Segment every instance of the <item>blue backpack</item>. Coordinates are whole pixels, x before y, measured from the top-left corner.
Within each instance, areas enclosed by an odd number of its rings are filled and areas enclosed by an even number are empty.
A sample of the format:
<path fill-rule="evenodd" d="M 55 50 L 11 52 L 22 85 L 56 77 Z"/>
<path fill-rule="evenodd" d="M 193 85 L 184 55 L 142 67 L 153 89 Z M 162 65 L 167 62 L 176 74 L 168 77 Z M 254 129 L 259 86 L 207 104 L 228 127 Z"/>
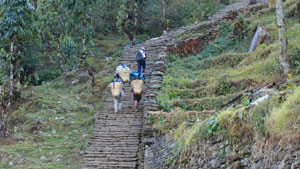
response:
<path fill-rule="evenodd" d="M 146 58 L 142 56 L 144 55 L 139 51 L 137 55 L 137 60 L 144 60 Z"/>
<path fill-rule="evenodd" d="M 130 75 L 130 81 L 137 80 L 137 79 L 145 81 L 146 80 L 144 75 L 142 74 L 140 74 L 136 72 L 131 72 Z"/>

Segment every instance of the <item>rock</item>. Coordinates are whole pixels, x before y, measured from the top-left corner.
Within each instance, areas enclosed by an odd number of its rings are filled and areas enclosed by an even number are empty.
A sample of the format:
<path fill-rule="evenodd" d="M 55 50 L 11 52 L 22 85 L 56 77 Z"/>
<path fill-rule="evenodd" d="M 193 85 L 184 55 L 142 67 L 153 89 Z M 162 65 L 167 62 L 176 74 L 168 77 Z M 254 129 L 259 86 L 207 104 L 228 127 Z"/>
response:
<path fill-rule="evenodd" d="M 155 61 L 154 66 L 158 66 L 165 65 L 165 62 L 161 60 L 157 61 Z"/>
<path fill-rule="evenodd" d="M 89 79 L 89 77 L 87 73 L 85 72 L 84 72 L 80 74 L 79 77 L 79 83 L 86 83 Z"/>
<path fill-rule="evenodd" d="M 167 67 L 163 66 L 161 67 L 154 67 L 154 71 L 158 71 L 165 72 L 166 68 Z"/>
<path fill-rule="evenodd" d="M 45 156 L 41 156 L 40 159 L 43 160 L 47 158 Z"/>
<path fill-rule="evenodd" d="M 21 127 L 23 132 L 27 130 L 27 127 L 25 126 L 23 126 Z"/>
<path fill-rule="evenodd" d="M 251 105 L 257 105 L 261 102 L 269 98 L 269 95 L 266 95 L 258 99 L 251 103 Z"/>
<path fill-rule="evenodd" d="M 250 46 L 249 52 L 255 51 L 256 47 L 262 43 L 267 39 L 268 34 L 267 30 L 261 27 L 258 27 L 251 43 L 251 48 Z"/>
<path fill-rule="evenodd" d="M 220 164 L 219 160 L 215 159 L 214 159 L 209 162 L 209 163 L 212 168 L 217 168 L 221 165 Z"/>
<path fill-rule="evenodd" d="M 249 4 L 251 5 L 256 4 L 257 4 L 257 0 L 250 0 Z"/>
<path fill-rule="evenodd" d="M 74 80 L 70 83 L 73 85 L 79 82 L 79 80 L 77 79 Z"/>
<path fill-rule="evenodd" d="M 225 152 L 228 152 L 226 153 L 230 152 L 230 146 L 228 145 L 227 147 L 226 145 Z"/>
<path fill-rule="evenodd" d="M 243 169 L 245 167 L 240 163 L 242 162 L 237 161 L 236 163 L 235 161 L 234 169 Z"/>
<path fill-rule="evenodd" d="M 291 169 L 296 169 L 300 168 L 299 163 L 300 162 L 296 162 L 291 165 Z"/>
<path fill-rule="evenodd" d="M 114 59 L 110 56 L 104 56 L 106 61 L 109 62 Z"/>
<path fill-rule="evenodd" d="M 41 131 L 39 131 L 39 133 L 45 136 L 46 136 L 50 137 L 51 135 L 45 132 Z"/>
<path fill-rule="evenodd" d="M 143 138 L 142 143 L 144 143 L 146 145 L 152 145 L 150 144 L 154 143 L 154 138 L 152 137 L 150 138 Z"/>
<path fill-rule="evenodd" d="M 218 153 L 215 151 L 212 152 L 212 157 L 215 158 L 217 157 Z"/>
<path fill-rule="evenodd" d="M 157 84 L 150 85 L 150 88 L 153 89 L 160 89 L 160 86 L 162 85 L 158 84 Z"/>
<path fill-rule="evenodd" d="M 151 80 L 149 85 L 152 86 L 150 85 L 156 84 L 160 84 L 161 82 L 161 80 Z"/>
<path fill-rule="evenodd" d="M 246 158 L 241 160 L 241 165 L 245 166 L 249 166 L 251 162 L 251 159 L 250 158 Z"/>
<path fill-rule="evenodd" d="M 53 136 L 54 135 L 56 134 L 56 130 L 53 129 L 52 132 Z"/>
<path fill-rule="evenodd" d="M 277 167 L 277 169 L 285 169 L 286 168 L 286 164 L 285 161 L 281 161 L 281 162 Z"/>
<path fill-rule="evenodd" d="M 160 71 L 154 71 L 152 74 L 152 76 L 164 76 L 164 73 Z"/>
<path fill-rule="evenodd" d="M 64 79 L 66 83 L 66 87 L 67 87 L 71 86 L 72 82 L 72 78 L 73 79 L 76 77 L 72 74 L 68 74 L 64 77 L 66 78 Z"/>
<path fill-rule="evenodd" d="M 55 158 L 63 158 L 63 155 L 59 154 L 55 156 L 57 157 Z"/>

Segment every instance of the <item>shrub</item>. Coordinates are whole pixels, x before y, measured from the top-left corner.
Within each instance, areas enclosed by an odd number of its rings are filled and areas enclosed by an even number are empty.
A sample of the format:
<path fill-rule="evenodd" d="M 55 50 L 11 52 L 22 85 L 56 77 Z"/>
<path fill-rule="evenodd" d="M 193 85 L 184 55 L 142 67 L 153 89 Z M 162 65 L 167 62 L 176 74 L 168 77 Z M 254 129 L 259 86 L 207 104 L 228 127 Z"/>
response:
<path fill-rule="evenodd" d="M 218 134 L 218 133 L 221 128 L 219 121 L 218 116 L 213 116 L 210 118 L 209 119 L 206 124 L 207 132 L 210 136 L 214 136 Z"/>
<path fill-rule="evenodd" d="M 300 118 L 299 120 L 300 114 L 300 87 L 298 87 L 293 94 L 289 95 L 287 99 L 281 106 L 279 109 L 274 109 L 267 118 L 266 129 L 267 127 L 268 131 L 271 135 L 275 135 L 279 136 L 285 134 L 291 134 L 291 135 L 295 134 L 299 134 L 300 130 Z"/>
<path fill-rule="evenodd" d="M 167 113 L 163 113 L 163 112 L 157 115 L 157 117 L 155 120 L 153 127 L 154 128 L 158 130 L 163 134 L 167 134 L 171 129 L 175 129 L 181 124 L 187 120 L 189 119 L 189 114 L 180 109 L 176 108 L 178 109 L 175 109 L 171 112 Z"/>
<path fill-rule="evenodd" d="M 251 122 L 257 136 L 265 136 L 266 134 L 266 127 L 265 122 L 266 118 L 272 110 L 276 101 L 277 100 L 272 99 L 268 99 L 259 104 L 260 105 L 255 106 L 249 110 L 249 112 L 250 122 Z"/>
<path fill-rule="evenodd" d="M 231 93 L 232 87 L 231 83 L 229 82 L 228 77 L 226 74 L 225 76 L 223 76 L 217 81 L 217 85 L 216 89 L 215 94 L 220 95 L 226 95 Z"/>
<path fill-rule="evenodd" d="M 292 71 L 293 69 L 295 73 L 298 73 L 299 72 L 300 60 L 300 47 L 295 48 L 291 49 L 289 51 L 289 63 L 291 67 Z"/>

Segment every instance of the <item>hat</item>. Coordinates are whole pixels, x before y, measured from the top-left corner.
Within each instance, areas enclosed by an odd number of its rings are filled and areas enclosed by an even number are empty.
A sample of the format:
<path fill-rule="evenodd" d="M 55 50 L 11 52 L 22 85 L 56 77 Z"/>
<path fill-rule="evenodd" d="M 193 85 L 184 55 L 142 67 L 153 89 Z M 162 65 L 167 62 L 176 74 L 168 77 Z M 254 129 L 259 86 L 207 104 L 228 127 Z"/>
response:
<path fill-rule="evenodd" d="M 145 50 L 145 48 L 143 47 L 141 47 L 141 50 Z"/>

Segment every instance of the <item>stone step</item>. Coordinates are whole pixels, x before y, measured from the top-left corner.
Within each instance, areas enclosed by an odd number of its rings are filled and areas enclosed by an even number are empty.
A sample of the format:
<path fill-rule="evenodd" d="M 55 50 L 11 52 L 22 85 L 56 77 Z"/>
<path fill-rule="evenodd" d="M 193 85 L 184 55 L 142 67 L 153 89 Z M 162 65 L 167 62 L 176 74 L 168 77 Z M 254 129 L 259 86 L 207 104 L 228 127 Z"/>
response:
<path fill-rule="evenodd" d="M 87 165 L 87 168 L 92 167 L 92 168 L 94 167 L 103 169 L 101 168 L 105 167 L 109 167 L 106 169 L 119 168 L 123 168 L 125 169 L 126 167 L 131 168 L 135 168 L 136 166 L 136 162 L 103 162 L 93 161 L 89 161 Z"/>
<path fill-rule="evenodd" d="M 87 158 L 89 157 L 84 158 L 85 161 L 90 161 L 94 162 L 92 161 L 103 162 L 108 162 L 112 161 L 121 162 L 133 162 L 137 161 L 137 158 L 124 158 L 126 157 L 122 158 L 118 157 L 106 158 L 97 158 L 95 161 L 95 156 L 93 157 Z"/>

